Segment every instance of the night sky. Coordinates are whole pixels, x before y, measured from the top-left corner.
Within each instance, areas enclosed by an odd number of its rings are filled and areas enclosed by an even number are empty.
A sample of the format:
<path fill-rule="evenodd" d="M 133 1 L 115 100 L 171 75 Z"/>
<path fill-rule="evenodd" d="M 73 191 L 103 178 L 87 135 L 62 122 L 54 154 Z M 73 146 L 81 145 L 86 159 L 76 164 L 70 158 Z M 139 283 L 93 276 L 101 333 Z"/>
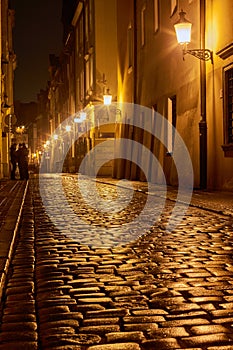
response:
<path fill-rule="evenodd" d="M 62 0 L 11 0 L 11 6 L 15 11 L 15 27 L 13 31 L 14 50 L 17 56 L 17 67 L 15 71 L 14 88 L 14 99 L 23 102 L 37 101 L 37 94 L 40 90 L 45 88 L 49 79 L 48 70 L 49 60 L 48 58 L 50 53 L 60 55 L 62 48 L 62 25 L 61 20 Z"/>

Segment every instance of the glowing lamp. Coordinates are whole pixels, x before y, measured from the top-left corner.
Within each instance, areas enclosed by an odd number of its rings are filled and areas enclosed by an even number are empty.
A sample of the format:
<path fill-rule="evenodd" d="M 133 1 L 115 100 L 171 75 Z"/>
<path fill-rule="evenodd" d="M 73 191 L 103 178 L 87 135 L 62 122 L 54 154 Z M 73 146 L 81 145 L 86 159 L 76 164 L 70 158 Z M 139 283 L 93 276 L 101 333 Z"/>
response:
<path fill-rule="evenodd" d="M 185 14 L 186 14 L 182 9 L 181 12 L 179 14 L 180 17 L 178 21 L 174 24 L 177 40 L 179 44 L 187 44 L 191 42 L 191 33 L 192 23 L 185 18 Z"/>
<path fill-rule="evenodd" d="M 103 95 L 104 105 L 110 105 L 112 101 L 112 96 L 109 92 L 109 89 L 107 89 L 107 93 Z"/>

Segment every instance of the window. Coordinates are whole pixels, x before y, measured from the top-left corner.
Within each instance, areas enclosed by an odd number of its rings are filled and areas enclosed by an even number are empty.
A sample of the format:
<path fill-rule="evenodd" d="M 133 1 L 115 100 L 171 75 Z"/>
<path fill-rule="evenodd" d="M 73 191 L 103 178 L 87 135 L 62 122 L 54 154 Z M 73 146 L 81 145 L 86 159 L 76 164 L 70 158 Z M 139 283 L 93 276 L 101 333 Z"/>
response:
<path fill-rule="evenodd" d="M 130 24 L 128 28 L 127 42 L 128 56 L 128 69 L 132 70 L 133 62 L 133 34 L 132 25 Z"/>
<path fill-rule="evenodd" d="M 86 42 L 89 42 L 89 5 L 87 1 L 85 8 L 85 36 Z"/>
<path fill-rule="evenodd" d="M 174 145 L 174 131 L 172 127 L 172 125 L 175 129 L 176 125 L 176 97 L 175 95 L 169 98 L 168 99 L 168 119 L 169 125 L 168 123 L 167 138 L 167 155 L 172 154 Z"/>
<path fill-rule="evenodd" d="M 145 44 L 145 16 L 146 6 L 144 5 L 141 11 L 141 46 L 142 48 Z"/>
<path fill-rule="evenodd" d="M 158 31 L 159 27 L 159 7 L 158 0 L 154 0 L 154 32 L 156 33 Z"/>
<path fill-rule="evenodd" d="M 83 47 L 83 18 L 84 17 L 80 16 L 80 19 L 78 23 L 78 50 L 81 51 Z"/>
<path fill-rule="evenodd" d="M 177 0 L 171 0 L 171 15 L 172 17 L 175 12 L 176 12 L 177 8 Z"/>
<path fill-rule="evenodd" d="M 225 151 L 225 156 L 229 156 L 233 157 L 233 65 L 231 65 L 225 68 L 224 69 L 224 78 L 223 76 L 224 82 L 224 141 L 225 145 L 223 147 L 224 153 Z"/>

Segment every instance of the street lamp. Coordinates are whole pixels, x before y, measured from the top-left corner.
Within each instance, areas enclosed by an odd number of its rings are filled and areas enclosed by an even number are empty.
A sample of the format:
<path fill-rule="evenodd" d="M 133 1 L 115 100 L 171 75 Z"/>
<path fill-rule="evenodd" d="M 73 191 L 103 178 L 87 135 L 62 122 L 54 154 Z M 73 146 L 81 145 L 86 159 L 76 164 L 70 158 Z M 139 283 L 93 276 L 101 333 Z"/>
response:
<path fill-rule="evenodd" d="M 112 96 L 109 91 L 109 89 L 107 89 L 105 94 L 103 95 L 104 105 L 111 105 L 112 100 Z"/>
<path fill-rule="evenodd" d="M 183 56 L 188 53 L 200 59 L 200 105 L 201 119 L 199 123 L 199 151 L 200 173 L 200 189 L 207 189 L 207 129 L 206 106 L 206 61 L 210 60 L 213 65 L 213 53 L 210 49 L 205 49 L 205 29 L 206 21 L 205 17 L 206 13 L 206 0 L 200 0 L 200 44 L 201 48 L 199 49 L 188 50 L 187 47 L 191 40 L 191 30 L 192 24 L 185 17 L 185 13 L 182 9 L 180 13 L 179 12 L 180 18 L 174 25 L 177 37 L 178 43 L 182 44 L 183 52 Z"/>
<path fill-rule="evenodd" d="M 192 50 L 187 49 L 188 44 L 191 42 L 191 35 L 192 23 L 185 18 L 186 11 L 185 13 L 182 9 L 179 14 L 180 18 L 179 19 L 174 25 L 177 39 L 178 43 L 182 46 L 183 56 L 186 54 L 190 54 L 198 58 L 199 59 L 206 61 L 211 60 L 212 65 L 213 63 L 213 53 L 211 50 L 207 49 L 190 49 Z"/>
<path fill-rule="evenodd" d="M 82 123 L 85 119 L 86 121 L 86 112 L 82 110 L 83 111 L 80 111 L 78 115 L 75 115 L 74 120 L 75 123 Z"/>

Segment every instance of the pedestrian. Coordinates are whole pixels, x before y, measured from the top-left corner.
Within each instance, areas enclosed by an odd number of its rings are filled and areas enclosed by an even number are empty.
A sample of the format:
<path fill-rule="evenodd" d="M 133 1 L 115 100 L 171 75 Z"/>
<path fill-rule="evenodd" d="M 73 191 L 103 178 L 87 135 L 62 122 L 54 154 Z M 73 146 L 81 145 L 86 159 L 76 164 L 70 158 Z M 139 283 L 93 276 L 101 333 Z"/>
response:
<path fill-rule="evenodd" d="M 29 177 L 28 168 L 28 153 L 29 153 L 27 148 L 25 144 L 26 143 L 21 143 L 23 144 L 19 144 L 19 147 L 17 152 L 18 156 L 18 164 L 19 168 L 20 178 L 22 180 L 26 179 L 26 181 Z"/>
<path fill-rule="evenodd" d="M 10 152 L 11 168 L 11 179 L 14 180 L 15 180 L 15 174 L 17 166 L 17 160 L 18 162 L 16 147 L 17 149 L 17 144 L 15 143 L 13 143 L 10 148 Z"/>

